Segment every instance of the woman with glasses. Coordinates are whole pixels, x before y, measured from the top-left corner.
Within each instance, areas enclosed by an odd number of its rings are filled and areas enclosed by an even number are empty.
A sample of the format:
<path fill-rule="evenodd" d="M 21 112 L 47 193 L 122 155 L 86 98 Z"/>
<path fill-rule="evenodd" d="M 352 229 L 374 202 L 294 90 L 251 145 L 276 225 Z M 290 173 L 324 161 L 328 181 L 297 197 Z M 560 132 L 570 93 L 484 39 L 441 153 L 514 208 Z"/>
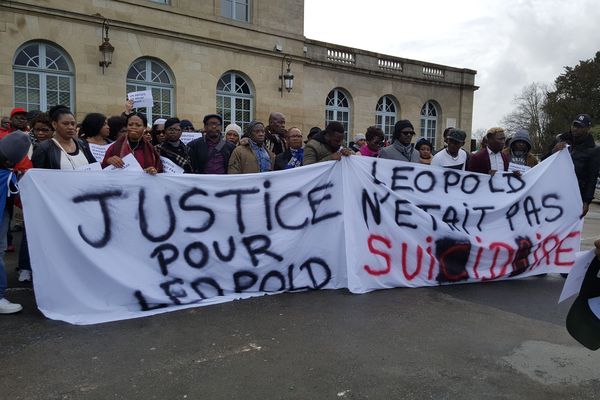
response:
<path fill-rule="evenodd" d="M 154 146 L 159 145 L 166 140 L 165 131 L 165 125 L 166 119 L 162 118 L 158 118 L 160 119 L 155 120 L 152 126 L 151 133 L 151 141 Z"/>
<path fill-rule="evenodd" d="M 411 142 L 413 137 L 415 134 L 413 124 L 408 120 L 399 120 L 394 127 L 393 144 L 380 150 L 378 157 L 380 158 L 411 162 L 420 163 L 420 157 L 419 153 Z"/>
<path fill-rule="evenodd" d="M 367 129 L 365 136 L 366 140 L 366 144 L 360 147 L 359 151 L 361 155 L 371 157 L 377 157 L 383 145 L 384 141 L 384 134 L 381 128 L 374 126 L 372 126 Z"/>
<path fill-rule="evenodd" d="M 40 143 L 50 139 L 53 137 L 54 130 L 50 119 L 47 113 L 39 113 L 31 122 L 32 129 L 34 140 L 34 144 Z"/>
<path fill-rule="evenodd" d="M 188 148 L 180 139 L 182 134 L 182 130 L 180 124 L 180 120 L 177 118 L 169 118 L 164 122 L 165 136 L 165 141 L 155 146 L 155 148 L 160 155 L 168 159 L 183 169 L 185 173 L 191 173 L 192 171 L 191 162 Z"/>

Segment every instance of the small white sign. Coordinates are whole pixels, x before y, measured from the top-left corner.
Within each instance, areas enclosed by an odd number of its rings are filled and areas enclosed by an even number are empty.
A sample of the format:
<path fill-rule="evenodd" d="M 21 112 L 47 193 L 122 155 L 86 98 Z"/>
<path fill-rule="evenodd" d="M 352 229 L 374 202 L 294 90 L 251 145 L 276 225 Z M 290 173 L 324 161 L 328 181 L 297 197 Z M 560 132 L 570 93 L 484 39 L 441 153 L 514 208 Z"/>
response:
<path fill-rule="evenodd" d="M 559 299 L 559 303 L 573 296 L 578 294 L 580 290 L 588 269 L 595 257 L 595 250 L 591 250 L 586 252 L 577 252 L 575 263 L 568 275 Z"/>
<path fill-rule="evenodd" d="M 144 91 L 131 92 L 127 94 L 128 100 L 133 100 L 133 108 L 144 108 L 153 106 L 153 98 L 151 90 Z"/>
<path fill-rule="evenodd" d="M 197 139 L 202 137 L 202 133 L 198 132 L 183 132 L 180 138 L 181 141 L 186 145 L 193 140 Z"/>
<path fill-rule="evenodd" d="M 107 150 L 112 144 L 112 143 L 104 145 L 100 145 L 89 143 L 89 147 L 92 154 L 96 160 L 101 162 L 104 158 L 105 154 Z"/>
<path fill-rule="evenodd" d="M 105 171 L 126 170 L 131 171 L 143 171 L 143 170 L 137 159 L 135 159 L 134 155 L 130 153 L 130 154 L 127 155 L 122 159 L 125 164 L 123 168 L 117 168 L 112 165 L 107 166 L 109 167 L 104 168 Z"/>
<path fill-rule="evenodd" d="M 521 173 L 524 173 L 531 169 L 531 167 L 524 165 L 516 164 L 511 162 L 509 165 L 508 170 L 511 171 L 517 171 Z"/>
<path fill-rule="evenodd" d="M 163 169 L 164 173 L 171 174 L 182 174 L 184 173 L 184 169 L 179 166 L 169 159 L 161 156 L 160 158 L 163 164 Z"/>
<path fill-rule="evenodd" d="M 100 162 L 97 162 L 93 163 L 81 166 L 76 169 L 76 170 L 81 171 L 101 171 L 102 169 L 101 164 Z"/>

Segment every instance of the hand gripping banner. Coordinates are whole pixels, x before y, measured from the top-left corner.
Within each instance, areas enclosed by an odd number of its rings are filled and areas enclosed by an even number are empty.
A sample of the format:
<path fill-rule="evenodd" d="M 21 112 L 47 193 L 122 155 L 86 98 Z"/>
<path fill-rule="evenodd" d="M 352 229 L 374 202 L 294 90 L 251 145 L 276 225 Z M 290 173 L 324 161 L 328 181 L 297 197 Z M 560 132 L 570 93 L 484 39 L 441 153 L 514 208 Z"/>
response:
<path fill-rule="evenodd" d="M 579 248 L 581 202 L 570 156 L 562 151 L 521 176 L 497 174 L 493 177 L 413 164 L 353 156 L 336 161 L 283 171 L 244 175 L 150 175 L 134 172 L 30 170 L 20 183 L 38 307 L 48 317 L 79 325 L 119 320 L 267 294 L 308 290 L 348 288 L 355 294 L 378 289 L 405 286 L 411 287 L 514 278 L 549 272 L 568 272 Z"/>

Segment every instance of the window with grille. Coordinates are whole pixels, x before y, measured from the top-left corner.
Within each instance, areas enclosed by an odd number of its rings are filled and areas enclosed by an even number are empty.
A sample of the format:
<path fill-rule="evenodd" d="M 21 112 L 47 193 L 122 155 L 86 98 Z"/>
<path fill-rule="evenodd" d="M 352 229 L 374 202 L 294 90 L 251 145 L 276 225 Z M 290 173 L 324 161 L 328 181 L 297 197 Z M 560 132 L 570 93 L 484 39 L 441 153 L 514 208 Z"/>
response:
<path fill-rule="evenodd" d="M 139 91 L 151 90 L 153 99 L 153 106 L 136 110 L 145 113 L 149 123 L 159 118 L 168 118 L 175 115 L 174 108 L 174 87 L 172 75 L 167 66 L 155 60 L 147 58 L 140 58 L 132 63 L 127 73 L 126 86 L 127 93 Z"/>
<path fill-rule="evenodd" d="M 246 22 L 250 22 L 250 0 L 221 0 L 221 15 L 224 17 L 240 21 Z"/>
<path fill-rule="evenodd" d="M 224 127 L 231 123 L 235 123 L 241 127 L 244 133 L 247 126 L 253 119 L 253 94 L 249 79 L 245 78 L 241 74 L 233 72 L 227 72 L 218 80 L 216 91 L 217 108 L 217 113 L 221 115 L 223 119 L 223 125 Z"/>
<path fill-rule="evenodd" d="M 421 137 L 425 138 L 432 143 L 434 149 L 437 149 L 436 138 L 437 129 L 438 123 L 438 117 L 439 113 L 436 106 L 433 102 L 429 101 L 422 106 L 421 112 Z"/>
<path fill-rule="evenodd" d="M 56 104 L 62 104 L 72 109 L 74 108 L 74 68 L 67 53 L 55 45 L 43 42 L 31 42 L 22 46 L 17 50 L 13 64 L 14 92 L 14 107 L 22 107 L 28 110 L 47 110 Z"/>
<path fill-rule="evenodd" d="M 376 126 L 382 129 L 385 135 L 385 139 L 391 142 L 397 117 L 397 103 L 393 97 L 389 96 L 382 96 L 378 101 L 376 107 L 375 118 L 375 122 Z"/>
<path fill-rule="evenodd" d="M 350 127 L 349 123 L 350 119 L 350 109 L 349 96 L 339 89 L 335 89 L 328 93 L 326 100 L 325 111 L 325 126 L 327 126 L 330 122 L 337 121 L 343 124 L 346 137 L 346 143 L 349 143 L 350 137 L 349 138 Z"/>

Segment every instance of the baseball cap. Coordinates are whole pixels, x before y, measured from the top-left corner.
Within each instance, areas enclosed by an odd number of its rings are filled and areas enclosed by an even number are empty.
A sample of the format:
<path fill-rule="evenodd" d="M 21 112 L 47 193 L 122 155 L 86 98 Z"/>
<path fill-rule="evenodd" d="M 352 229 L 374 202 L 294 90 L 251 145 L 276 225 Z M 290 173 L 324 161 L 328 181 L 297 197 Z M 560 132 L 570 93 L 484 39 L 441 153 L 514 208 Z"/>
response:
<path fill-rule="evenodd" d="M 587 114 L 580 114 L 573 120 L 573 124 L 576 124 L 583 127 L 590 127 L 591 125 L 591 117 Z"/>
<path fill-rule="evenodd" d="M 27 114 L 27 111 L 23 108 L 19 107 L 11 109 L 10 118 L 12 118 L 15 114 L 19 114 L 24 113 L 22 114 Z"/>

